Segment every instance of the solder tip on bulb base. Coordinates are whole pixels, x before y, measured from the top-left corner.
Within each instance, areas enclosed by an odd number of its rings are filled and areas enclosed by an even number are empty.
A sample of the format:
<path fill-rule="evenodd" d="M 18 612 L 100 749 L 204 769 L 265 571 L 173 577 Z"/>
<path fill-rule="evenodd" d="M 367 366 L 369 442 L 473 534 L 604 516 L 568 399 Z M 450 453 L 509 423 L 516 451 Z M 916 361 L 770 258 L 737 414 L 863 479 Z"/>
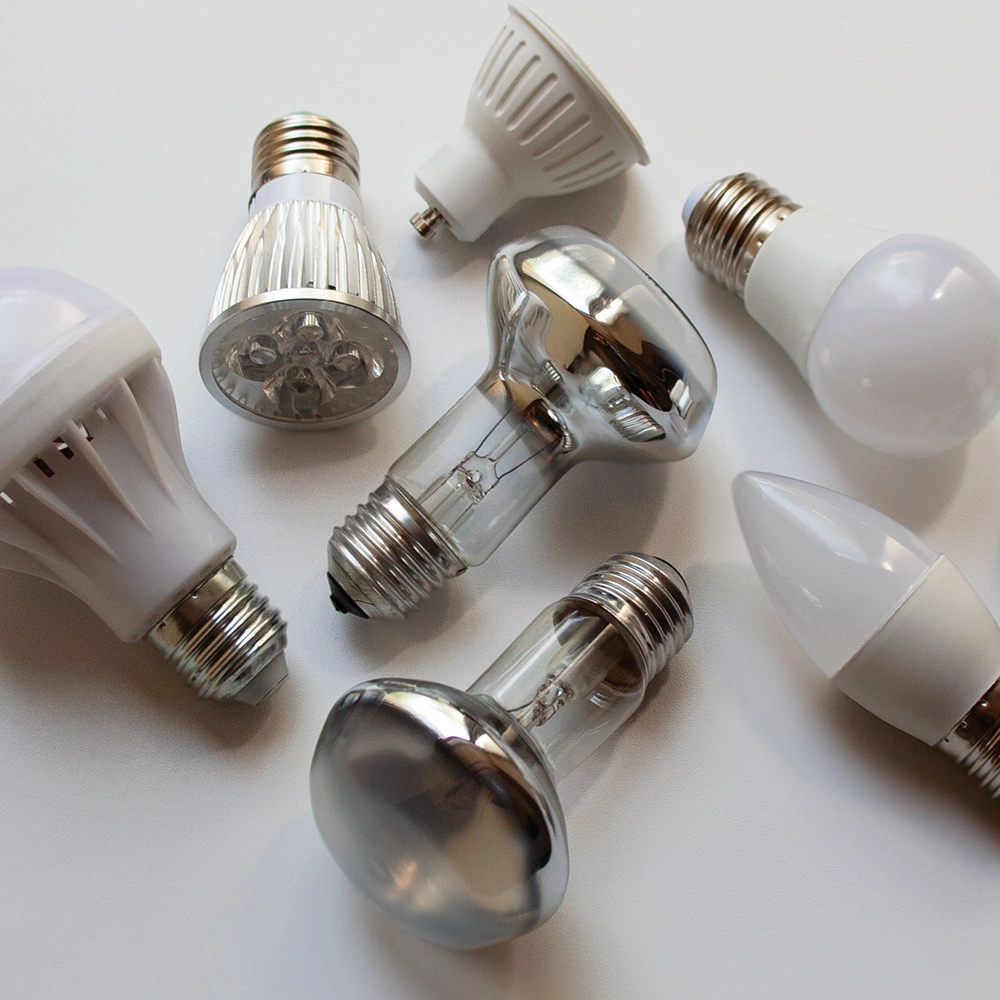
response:
<path fill-rule="evenodd" d="M 759 576 L 782 619 L 807 654 L 841 691 L 883 720 L 951 756 L 996 798 L 1000 793 L 1000 627 L 952 561 L 930 549 L 918 536 L 882 513 L 834 491 L 780 476 L 748 471 L 735 479 L 733 488 L 740 525 Z"/>
<path fill-rule="evenodd" d="M 972 253 L 948 241 L 922 235 L 898 235 L 845 221 L 819 209 L 800 206 L 750 174 L 738 174 L 694 189 L 683 210 L 689 258 L 709 277 L 743 299 L 747 311 L 789 355 L 827 416 L 845 433 L 875 451 L 907 457 L 929 457 L 965 443 L 992 419 L 1000 407 L 1000 280 Z"/>
<path fill-rule="evenodd" d="M 363 223 L 358 150 L 347 131 L 319 115 L 298 113 L 274 121 L 262 130 L 254 144 L 250 216 L 221 277 L 202 347 L 200 369 L 205 386 L 224 406 L 254 421 L 281 428 L 322 429 L 346 425 L 379 412 L 400 394 L 409 376 L 410 359 L 388 273 Z"/>
<path fill-rule="evenodd" d="M 311 794 L 315 819 L 331 854 L 359 890 L 394 920 L 421 937 L 454 948 L 479 948 L 524 934 L 545 922 L 558 908 L 568 883 L 569 861 L 565 822 L 555 785 L 632 714 L 644 698 L 649 681 L 664 668 L 692 634 L 693 619 L 686 585 L 676 569 L 659 558 L 626 552 L 606 560 L 562 600 L 544 610 L 468 691 L 425 681 L 383 678 L 354 686 L 334 705 L 318 740 L 311 771 Z"/>
<path fill-rule="evenodd" d="M 510 14 L 482 65 L 473 84 L 462 129 L 416 173 L 415 188 L 429 207 L 416 213 L 409 221 L 425 239 L 445 227 L 460 241 L 475 241 L 502 215 L 524 198 L 569 194 L 613 178 L 636 164 L 648 164 L 649 158 L 640 135 L 608 92 L 570 47 L 545 22 L 521 3 L 510 3 Z"/>

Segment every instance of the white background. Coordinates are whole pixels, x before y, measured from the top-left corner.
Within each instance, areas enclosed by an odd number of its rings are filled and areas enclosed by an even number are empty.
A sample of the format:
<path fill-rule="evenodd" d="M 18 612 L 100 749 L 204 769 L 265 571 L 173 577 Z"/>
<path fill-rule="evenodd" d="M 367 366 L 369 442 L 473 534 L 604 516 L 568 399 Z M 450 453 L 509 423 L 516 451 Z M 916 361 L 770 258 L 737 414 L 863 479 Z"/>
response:
<path fill-rule="evenodd" d="M 290 621 L 289 681 L 262 711 L 200 703 L 149 649 L 124 646 L 78 601 L 44 582 L 0 571 L 0 994 L 5 998 L 386 998 L 452 998 L 955 997 L 993 991 L 1000 916 L 1000 812 L 941 755 L 889 728 L 834 692 L 788 637 L 759 586 L 738 532 L 728 484 L 745 467 L 788 474 L 846 491 L 897 518 L 954 558 L 993 610 L 1000 613 L 1000 427 L 995 423 L 966 448 L 926 462 L 884 459 L 852 443 L 823 418 L 790 362 L 743 313 L 740 303 L 702 278 L 685 258 L 679 210 L 693 184 L 744 169 L 763 175 L 795 199 L 882 229 L 940 234 L 967 245 L 1000 271 L 1000 67 L 996 0 L 708 0 L 682 5 L 653 0 L 536 0 L 535 7 L 589 63 L 644 134 L 653 163 L 593 192 L 523 206 L 470 247 L 443 236 L 423 247 L 410 229 L 413 171 L 458 128 L 471 79 L 506 14 L 500 1 L 163 3 L 105 0 L 79 5 L 7 0 L 0 22 L 0 265 L 41 265 L 69 271 L 131 305 L 162 345 L 194 479 L 239 537 L 238 559 Z M 563 908 L 534 935 L 479 953 L 453 954 L 407 937 L 358 898 L 324 850 L 310 815 L 306 778 L 313 745 L 329 707 L 351 683 L 389 673 L 469 684 L 545 604 L 560 597 L 611 551 L 642 548 L 676 562 L 692 586 L 697 631 L 669 678 L 627 728 L 562 784 L 573 866 Z M 493 557 L 403 623 L 367 623 L 335 615 L 326 596 L 326 537 L 380 479 L 391 461 L 479 375 L 485 361 L 485 268 L 499 244 L 539 225 L 566 220 L 610 236 L 665 285 L 701 329 L 719 364 L 719 403 L 698 454 L 674 468 L 581 467 L 555 488 Z M 360 146 L 367 222 L 392 274 L 413 353 L 413 377 L 399 401 L 370 422 L 336 434 L 297 435 L 261 429 L 220 408 L 197 376 L 197 350 L 218 275 L 245 218 L 252 138 L 268 120 L 305 108 L 345 125 Z"/>

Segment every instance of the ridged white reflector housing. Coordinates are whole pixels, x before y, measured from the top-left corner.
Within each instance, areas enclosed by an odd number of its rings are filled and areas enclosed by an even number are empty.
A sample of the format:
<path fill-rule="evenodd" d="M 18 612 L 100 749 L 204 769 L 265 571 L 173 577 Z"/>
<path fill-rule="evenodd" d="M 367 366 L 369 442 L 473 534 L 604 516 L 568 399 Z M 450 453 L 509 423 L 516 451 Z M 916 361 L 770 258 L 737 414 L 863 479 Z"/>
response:
<path fill-rule="evenodd" d="M 0 272 L 0 565 L 58 583 L 85 601 L 124 642 L 148 638 L 203 695 L 214 698 L 236 697 L 273 661 L 284 645 L 285 625 L 231 560 L 236 538 L 197 492 L 183 457 L 172 392 L 155 341 L 131 311 L 96 289 L 56 272 L 23 269 Z M 283 664 L 264 691 L 255 690 L 262 698 L 284 675 Z"/>
<path fill-rule="evenodd" d="M 844 693 L 891 724 L 934 746 L 946 740 L 1000 675 L 1000 629 L 977 595 L 951 561 L 930 549 L 919 537 L 886 515 L 840 493 L 784 477 L 747 471 L 734 481 L 734 494 L 741 526 L 756 569 L 781 617 L 804 650 Z"/>
<path fill-rule="evenodd" d="M 637 163 L 650 162 L 640 135 L 613 99 L 575 53 L 548 25 L 522 4 L 512 2 L 508 18 L 475 79 L 467 106 L 465 124 L 456 136 L 417 172 L 414 185 L 431 209 L 411 220 L 424 235 L 443 218 L 458 240 L 475 240 L 499 217 L 524 198 L 568 194 L 612 178 Z"/>

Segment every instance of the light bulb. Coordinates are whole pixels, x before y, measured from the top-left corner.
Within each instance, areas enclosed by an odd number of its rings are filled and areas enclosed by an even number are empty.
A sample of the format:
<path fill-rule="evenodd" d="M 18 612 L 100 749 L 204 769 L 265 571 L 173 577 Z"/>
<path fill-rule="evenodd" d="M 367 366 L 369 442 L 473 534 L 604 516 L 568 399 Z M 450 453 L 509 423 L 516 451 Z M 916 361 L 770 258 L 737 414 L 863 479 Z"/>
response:
<path fill-rule="evenodd" d="M 847 222 L 817 208 L 801 208 L 748 174 L 740 174 L 694 189 L 684 208 L 688 254 L 701 271 L 744 299 L 747 311 L 785 349 L 810 387 L 821 408 L 843 432 L 876 451 L 903 456 L 932 456 L 968 441 L 992 419 L 1000 405 L 1000 281 L 977 257 L 953 243 L 927 236 L 898 235 Z"/>
<path fill-rule="evenodd" d="M 389 916 L 424 938 L 455 948 L 481 947 L 526 933 L 549 919 L 562 900 L 568 879 L 568 852 L 564 817 L 554 785 L 618 729 L 643 701 L 648 684 L 690 638 L 693 622 L 686 584 L 672 565 L 653 557 L 630 553 L 610 557 L 567 596 L 544 610 L 466 693 L 441 684 L 395 679 L 372 680 L 354 687 L 335 704 L 320 735 L 311 769 L 312 804 L 318 827 L 333 856 L 357 888 Z"/>
<path fill-rule="evenodd" d="M 640 135 L 609 94 L 568 45 L 536 15 L 521 3 L 509 4 L 510 14 L 474 80 L 462 129 L 417 172 L 414 186 L 429 207 L 410 220 L 421 236 L 429 236 L 443 223 L 461 241 L 477 240 L 493 222 L 524 198 L 566 194 L 588 188 L 649 160 Z"/>
<path fill-rule="evenodd" d="M 581 459 L 639 462 L 674 461 L 692 454 L 701 439 L 714 402 L 716 381 L 712 356 L 689 320 L 657 284 L 615 246 L 584 230 L 567 226 L 540 231 L 508 244 L 497 253 L 490 268 L 488 298 L 492 351 L 488 368 L 476 384 L 390 468 L 383 485 L 332 536 L 329 545 L 329 577 L 335 607 L 365 617 L 400 617 L 412 610 L 435 589 L 472 566 L 482 563 L 558 479 Z"/>
<path fill-rule="evenodd" d="M 0 561 L 0 565 L 53 581 L 83 599 L 124 642 L 147 639 L 203 697 L 257 703 L 285 678 L 285 624 L 231 558 L 236 538 L 199 495 L 183 458 L 173 396 L 155 341 L 131 311 L 101 292 L 61 273 L 32 269 L 0 270 Z"/>
<path fill-rule="evenodd" d="M 350 136 L 334 122 L 316 115 L 300 113 L 281 118 L 264 128 L 254 142 L 250 215 L 220 279 L 201 350 L 200 375 L 213 396 L 232 410 L 255 421 L 284 428 L 323 429 L 347 424 L 381 411 L 401 392 L 409 376 L 410 359 L 388 273 L 362 221 L 358 150 Z"/>
<path fill-rule="evenodd" d="M 755 566 L 777 610 L 800 645 L 841 691 L 888 723 L 946 752 L 996 797 L 1000 787 L 1000 627 L 951 560 L 934 552 L 916 535 L 884 514 L 834 491 L 780 476 L 746 471 L 734 481 L 734 494 L 741 527 Z"/>

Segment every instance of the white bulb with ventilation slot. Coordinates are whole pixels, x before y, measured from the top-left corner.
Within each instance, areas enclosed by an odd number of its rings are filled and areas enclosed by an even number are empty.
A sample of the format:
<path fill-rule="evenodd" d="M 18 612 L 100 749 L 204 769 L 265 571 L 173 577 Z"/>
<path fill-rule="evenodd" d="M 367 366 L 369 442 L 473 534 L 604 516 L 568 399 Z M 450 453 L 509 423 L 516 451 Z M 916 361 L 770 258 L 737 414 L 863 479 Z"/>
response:
<path fill-rule="evenodd" d="M 497 219 L 524 198 L 562 195 L 589 188 L 650 160 L 640 135 L 613 98 L 565 41 L 522 3 L 510 3 L 510 14 L 477 74 L 468 99 L 465 121 L 458 133 L 416 172 L 415 188 L 429 207 L 410 220 L 423 237 L 445 224 L 459 241 L 475 241 Z"/>
<path fill-rule="evenodd" d="M 257 703 L 284 679 L 285 624 L 231 558 L 236 539 L 197 491 L 183 457 L 172 392 L 154 339 L 130 310 L 96 289 L 61 273 L 36 269 L 0 270 L 0 566 L 51 580 L 83 599 L 124 642 L 147 639 L 203 697 Z"/>

